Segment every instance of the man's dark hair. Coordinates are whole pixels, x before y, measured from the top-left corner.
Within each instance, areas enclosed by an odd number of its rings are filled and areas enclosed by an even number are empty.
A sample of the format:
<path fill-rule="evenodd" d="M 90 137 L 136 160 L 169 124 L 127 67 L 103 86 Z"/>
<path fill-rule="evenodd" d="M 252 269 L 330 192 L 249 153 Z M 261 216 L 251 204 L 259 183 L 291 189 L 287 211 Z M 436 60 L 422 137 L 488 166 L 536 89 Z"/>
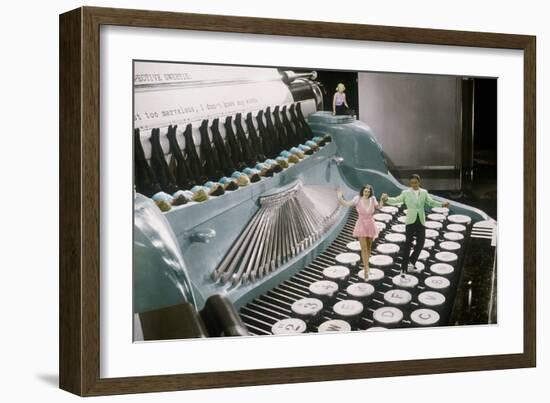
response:
<path fill-rule="evenodd" d="M 421 180 L 419 175 L 417 174 L 412 174 L 409 178 L 409 180 L 415 179 L 420 182 Z"/>

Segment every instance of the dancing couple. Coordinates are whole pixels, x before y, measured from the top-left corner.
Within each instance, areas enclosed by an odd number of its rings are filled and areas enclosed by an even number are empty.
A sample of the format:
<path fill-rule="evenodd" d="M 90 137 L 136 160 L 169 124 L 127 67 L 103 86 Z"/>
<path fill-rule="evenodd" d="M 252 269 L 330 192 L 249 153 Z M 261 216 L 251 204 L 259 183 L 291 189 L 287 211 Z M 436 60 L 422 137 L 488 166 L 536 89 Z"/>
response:
<path fill-rule="evenodd" d="M 373 216 L 376 210 L 385 204 L 392 205 L 404 203 L 407 209 L 406 220 L 406 240 L 401 249 L 402 260 L 401 267 L 401 276 L 413 269 L 424 245 L 425 237 L 425 206 L 434 207 L 448 207 L 450 203 L 435 201 L 426 190 L 420 187 L 420 176 L 414 173 L 409 180 L 410 187 L 402 191 L 400 195 L 395 197 L 388 197 L 387 193 L 382 193 L 379 204 L 376 199 L 372 186 L 366 185 L 360 190 L 359 195 L 348 201 L 344 199 L 341 189 L 337 189 L 339 203 L 348 207 L 355 206 L 359 216 L 355 225 L 353 236 L 358 238 L 360 242 L 365 281 L 368 280 L 369 265 L 368 264 L 373 241 L 377 238 L 380 231 L 377 226 Z M 410 252 L 414 238 L 416 242 L 412 255 Z"/>

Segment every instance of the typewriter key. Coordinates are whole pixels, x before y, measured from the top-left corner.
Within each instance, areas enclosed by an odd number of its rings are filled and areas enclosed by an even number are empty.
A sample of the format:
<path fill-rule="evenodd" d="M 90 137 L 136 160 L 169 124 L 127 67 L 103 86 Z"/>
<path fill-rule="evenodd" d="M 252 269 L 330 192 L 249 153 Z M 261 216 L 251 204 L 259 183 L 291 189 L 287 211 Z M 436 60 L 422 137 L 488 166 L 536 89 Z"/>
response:
<path fill-rule="evenodd" d="M 392 225 L 391 229 L 393 232 L 400 233 L 405 233 L 406 229 L 406 226 L 403 224 L 394 224 L 396 225 Z"/>
<path fill-rule="evenodd" d="M 373 217 L 376 221 L 386 222 L 390 222 L 392 220 L 392 216 L 391 214 L 383 213 L 376 213 L 378 214 L 374 214 Z"/>
<path fill-rule="evenodd" d="M 375 291 L 374 286 L 368 283 L 362 282 L 364 283 L 356 283 L 352 284 L 347 287 L 346 291 L 349 297 L 349 298 L 358 300 L 365 303 L 368 302 L 373 295 Z"/>
<path fill-rule="evenodd" d="M 349 323 L 354 324 L 359 320 L 364 308 L 362 303 L 356 300 L 343 300 L 338 302 L 333 306 L 333 310 L 336 315 L 339 319 L 345 320 Z"/>
<path fill-rule="evenodd" d="M 365 330 L 368 331 L 382 331 L 387 330 L 387 328 L 379 326 L 375 326 L 371 327 Z"/>
<path fill-rule="evenodd" d="M 441 276 L 450 276 L 454 271 L 454 267 L 451 265 L 447 263 L 435 263 L 430 266 L 430 271 L 435 274 Z"/>
<path fill-rule="evenodd" d="M 426 217 L 431 221 L 436 221 L 441 222 L 446 220 L 446 216 L 442 214 L 438 213 L 431 213 Z"/>
<path fill-rule="evenodd" d="M 382 254 L 390 255 L 394 255 L 398 253 L 400 249 L 399 245 L 391 243 L 383 243 L 381 244 L 380 244 L 376 247 L 376 251 Z"/>
<path fill-rule="evenodd" d="M 272 326 L 271 331 L 274 335 L 295 334 L 305 333 L 307 326 L 303 320 L 294 318 L 287 318 L 281 320 L 277 322 Z"/>
<path fill-rule="evenodd" d="M 426 229 L 425 236 L 426 238 L 430 239 L 434 239 L 438 237 L 439 236 L 439 232 L 433 229 Z"/>
<path fill-rule="evenodd" d="M 429 308 L 437 311 L 443 309 L 446 299 L 444 295 L 438 292 L 434 291 L 424 291 L 418 295 L 418 301 L 422 307 Z"/>
<path fill-rule="evenodd" d="M 316 298 L 304 298 L 294 302 L 291 306 L 291 310 L 298 318 L 303 320 L 307 322 L 315 321 L 319 316 L 323 308 L 323 304 L 322 301 Z"/>
<path fill-rule="evenodd" d="M 321 280 L 313 283 L 308 287 L 310 293 L 312 297 L 326 302 L 330 300 L 335 297 L 339 289 L 338 284 L 333 281 L 325 280 Z"/>
<path fill-rule="evenodd" d="M 406 238 L 407 237 L 403 234 L 397 233 L 389 233 L 385 235 L 384 239 L 389 242 L 392 243 L 401 243 L 405 242 Z"/>
<path fill-rule="evenodd" d="M 450 282 L 447 278 L 440 276 L 430 276 L 423 281 L 428 288 L 442 292 L 444 292 L 448 290 L 450 286 Z"/>
<path fill-rule="evenodd" d="M 384 299 L 389 305 L 394 306 L 402 307 L 410 303 L 412 299 L 411 293 L 405 290 L 399 289 L 392 289 L 385 292 L 384 295 Z M 417 281 L 415 277 L 416 282 Z"/>
<path fill-rule="evenodd" d="M 403 318 L 403 313 L 400 309 L 393 307 L 382 307 L 377 309 L 373 313 L 373 318 L 376 326 L 389 327 L 395 327 L 399 325 Z"/>
<path fill-rule="evenodd" d="M 318 331 L 318 332 L 322 333 L 323 332 L 328 332 L 351 331 L 351 325 L 347 322 L 344 320 L 336 319 L 332 319 L 334 320 L 329 320 L 324 322 L 319 326 Z"/>
<path fill-rule="evenodd" d="M 410 274 L 406 274 L 402 275 L 401 274 L 393 277 L 392 282 L 396 287 L 406 289 L 411 289 L 417 286 L 419 281 L 417 277 Z"/>
<path fill-rule="evenodd" d="M 425 239 L 423 247 L 425 249 L 432 249 L 434 247 L 435 243 L 432 239 Z M 416 245 L 416 240 L 414 240 L 413 243 L 413 245 Z"/>
<path fill-rule="evenodd" d="M 345 253 L 338 254 L 335 258 L 336 262 L 343 265 L 354 266 L 360 261 L 360 255 L 356 253 L 345 252 Z"/>
<path fill-rule="evenodd" d="M 440 248 L 446 251 L 455 251 L 460 249 L 461 247 L 462 246 L 458 243 L 453 241 L 444 241 L 439 244 L 439 246 Z"/>
<path fill-rule="evenodd" d="M 392 214 L 392 215 L 398 212 L 399 209 L 397 207 L 391 206 L 385 206 L 380 209 L 380 211 L 383 213 Z"/>
<path fill-rule="evenodd" d="M 409 273 L 418 274 L 425 270 L 425 265 L 423 262 L 419 261 L 418 260 L 415 264 L 413 269 L 409 268 L 408 271 Z"/>
<path fill-rule="evenodd" d="M 458 242 L 462 241 L 464 239 L 464 235 L 458 232 L 445 232 L 443 235 L 443 237 L 447 240 L 451 241 Z"/>
<path fill-rule="evenodd" d="M 384 273 L 382 270 L 374 268 L 369 268 L 369 276 L 367 281 L 370 283 L 377 284 L 381 281 L 382 281 L 384 277 Z M 365 281 L 364 274 L 364 270 L 360 270 L 357 274 L 360 280 Z"/>
<path fill-rule="evenodd" d="M 453 214 L 455 215 L 449 215 L 448 218 L 449 222 L 459 224 L 467 225 L 471 222 L 471 218 L 469 216 L 465 215 L 457 214 Z"/>
<path fill-rule="evenodd" d="M 381 254 L 377 255 L 374 255 L 370 256 L 369 261 L 369 265 L 372 266 L 382 268 L 392 267 L 394 261 L 392 257 L 387 255 Z"/>
<path fill-rule="evenodd" d="M 358 241 L 351 241 L 346 244 L 347 249 L 353 252 L 360 252 L 361 250 L 360 242 Z"/>
<path fill-rule="evenodd" d="M 420 253 L 418 259 L 421 260 L 425 260 L 429 258 L 429 252 L 423 249 Z M 413 252 L 415 251 L 411 250 L 410 254 L 411 256 Z"/>
<path fill-rule="evenodd" d="M 423 308 L 415 310 L 411 313 L 411 321 L 415 324 L 419 326 L 433 326 L 437 325 L 440 319 L 439 313 L 434 310 L 430 309 Z"/>
<path fill-rule="evenodd" d="M 467 227 L 461 224 L 452 223 L 452 224 L 447 225 L 447 229 L 450 231 L 457 232 L 465 232 Z"/>
<path fill-rule="evenodd" d="M 431 229 L 438 230 L 442 228 L 443 226 L 443 224 L 441 222 L 437 221 L 426 221 L 425 223 L 425 227 Z"/>
<path fill-rule="evenodd" d="M 447 263 L 452 263 L 458 261 L 458 257 L 455 253 L 444 251 L 435 254 L 435 256 L 436 260 Z"/>
<path fill-rule="evenodd" d="M 445 207 L 434 207 L 430 210 L 434 213 L 438 213 L 447 216 L 449 212 L 449 208 Z"/>
<path fill-rule="evenodd" d="M 341 283 L 345 282 L 349 279 L 350 273 L 350 269 L 344 266 L 335 265 L 327 267 L 323 270 L 323 275 L 326 279 L 334 282 Z"/>

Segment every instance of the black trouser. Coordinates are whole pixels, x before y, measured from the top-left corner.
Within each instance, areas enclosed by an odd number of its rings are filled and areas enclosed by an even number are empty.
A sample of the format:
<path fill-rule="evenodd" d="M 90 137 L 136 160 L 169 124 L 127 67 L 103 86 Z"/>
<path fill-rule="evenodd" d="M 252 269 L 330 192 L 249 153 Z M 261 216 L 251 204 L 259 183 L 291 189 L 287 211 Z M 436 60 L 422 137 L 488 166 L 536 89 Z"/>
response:
<path fill-rule="evenodd" d="M 406 239 L 404 244 L 402 248 L 402 260 L 401 271 L 406 273 L 409 262 L 410 261 L 414 266 L 423 248 L 425 240 L 425 227 L 421 222 L 419 217 L 417 215 L 415 223 L 409 224 L 406 225 Z M 411 247 L 412 247 L 413 238 L 416 238 L 416 244 L 413 253 L 409 256 Z"/>

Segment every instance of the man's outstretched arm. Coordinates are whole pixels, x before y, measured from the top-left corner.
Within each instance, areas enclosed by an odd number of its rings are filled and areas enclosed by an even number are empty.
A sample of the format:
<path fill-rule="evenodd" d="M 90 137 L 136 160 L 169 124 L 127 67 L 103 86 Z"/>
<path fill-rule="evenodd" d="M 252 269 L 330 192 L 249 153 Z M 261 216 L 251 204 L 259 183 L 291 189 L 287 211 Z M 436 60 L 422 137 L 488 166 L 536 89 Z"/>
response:
<path fill-rule="evenodd" d="M 426 205 L 427 203 L 429 207 L 447 207 L 449 206 L 449 202 L 440 202 L 433 199 L 429 193 L 427 193 L 426 200 Z"/>
<path fill-rule="evenodd" d="M 389 196 L 385 193 L 382 194 L 381 198 L 386 204 L 391 205 L 402 203 L 404 200 L 404 191 L 402 191 L 400 195 L 395 197 L 387 197 Z"/>

